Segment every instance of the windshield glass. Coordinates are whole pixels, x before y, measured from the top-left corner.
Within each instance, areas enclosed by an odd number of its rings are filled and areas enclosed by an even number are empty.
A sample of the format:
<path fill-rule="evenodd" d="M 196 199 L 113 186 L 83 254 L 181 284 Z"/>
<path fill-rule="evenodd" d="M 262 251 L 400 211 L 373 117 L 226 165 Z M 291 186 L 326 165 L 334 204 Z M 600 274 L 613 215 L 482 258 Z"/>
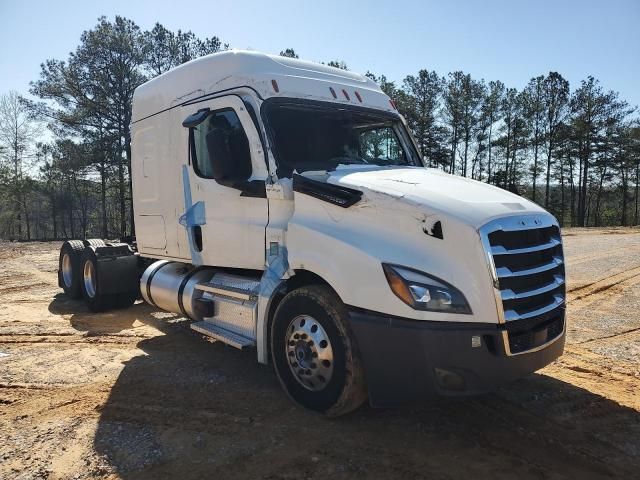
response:
<path fill-rule="evenodd" d="M 266 115 L 274 143 L 280 174 L 289 175 L 295 170 L 299 172 L 314 170 L 332 170 L 341 165 L 417 166 L 420 162 L 414 150 L 405 148 L 409 143 L 402 123 L 396 116 L 382 112 L 373 112 L 363 109 L 347 108 L 332 104 L 326 105 L 286 103 L 279 103 L 266 108 Z"/>

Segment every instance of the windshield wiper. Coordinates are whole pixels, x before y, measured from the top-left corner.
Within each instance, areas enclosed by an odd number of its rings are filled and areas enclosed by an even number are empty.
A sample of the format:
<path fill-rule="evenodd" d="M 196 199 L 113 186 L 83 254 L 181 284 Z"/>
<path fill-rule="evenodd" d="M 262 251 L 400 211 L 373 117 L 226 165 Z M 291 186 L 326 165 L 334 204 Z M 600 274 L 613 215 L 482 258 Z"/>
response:
<path fill-rule="evenodd" d="M 336 166 L 342 164 L 346 165 L 359 164 L 370 164 L 366 160 L 362 158 L 348 157 L 334 157 L 329 160 L 332 163 L 336 163 Z"/>

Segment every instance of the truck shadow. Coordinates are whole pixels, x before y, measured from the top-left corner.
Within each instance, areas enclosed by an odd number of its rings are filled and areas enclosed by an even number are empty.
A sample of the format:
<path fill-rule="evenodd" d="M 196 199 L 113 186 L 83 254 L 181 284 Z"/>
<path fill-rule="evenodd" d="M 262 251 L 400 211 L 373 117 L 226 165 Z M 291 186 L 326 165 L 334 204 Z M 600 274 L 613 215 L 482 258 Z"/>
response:
<path fill-rule="evenodd" d="M 385 410 L 363 407 L 349 416 L 329 420 L 291 405 L 270 367 L 256 364 L 255 351 L 239 351 L 219 343 L 207 342 L 188 328 L 188 323 L 173 316 L 168 322 L 158 318 L 159 312 L 141 303 L 107 317 L 78 311 L 70 320 L 75 328 L 96 335 L 130 328 L 137 321 L 166 333 L 139 341 L 136 346 L 145 354 L 128 360 L 101 408 L 94 440 L 93 474 L 115 474 L 123 478 L 327 478 L 454 478 L 466 475 L 533 478 L 553 477 L 594 478 L 617 476 L 632 478 L 640 465 L 640 413 L 594 393 L 542 374 L 534 374 L 493 394 L 472 398 L 438 399 L 416 406 Z M 57 313 L 65 307 L 54 302 Z"/>
<path fill-rule="evenodd" d="M 136 328 L 135 322 L 138 322 L 138 326 L 147 325 L 161 331 L 168 329 L 167 322 L 179 319 L 183 322 L 187 321 L 175 314 L 155 310 L 142 301 L 129 308 L 99 313 L 90 312 L 83 300 L 74 300 L 62 293 L 57 293 L 48 308 L 49 312 L 56 315 L 71 315 L 70 320 L 71 327 L 79 331 L 84 332 L 89 336 L 98 336 L 102 334 L 111 334 L 125 332 Z"/>

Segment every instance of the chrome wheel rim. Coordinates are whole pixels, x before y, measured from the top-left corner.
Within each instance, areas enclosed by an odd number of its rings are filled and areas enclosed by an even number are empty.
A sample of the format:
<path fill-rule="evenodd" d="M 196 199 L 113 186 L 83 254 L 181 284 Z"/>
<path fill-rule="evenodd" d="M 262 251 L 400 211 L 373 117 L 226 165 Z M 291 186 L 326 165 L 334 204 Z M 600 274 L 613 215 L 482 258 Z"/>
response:
<path fill-rule="evenodd" d="M 68 288 L 72 287 L 73 275 L 73 269 L 71 260 L 71 256 L 67 253 L 64 253 L 62 260 L 62 274 L 64 285 Z"/>
<path fill-rule="evenodd" d="M 85 291 L 90 298 L 94 298 L 96 293 L 96 281 L 95 268 L 92 262 L 88 260 L 84 263 L 83 275 Z"/>
<path fill-rule="evenodd" d="M 332 347 L 329 337 L 323 327 L 314 318 L 307 315 L 301 315 L 294 318 L 287 328 L 285 346 L 288 365 L 296 381 L 308 390 L 317 391 L 323 390 L 332 378 L 334 364 L 334 359 Z"/>

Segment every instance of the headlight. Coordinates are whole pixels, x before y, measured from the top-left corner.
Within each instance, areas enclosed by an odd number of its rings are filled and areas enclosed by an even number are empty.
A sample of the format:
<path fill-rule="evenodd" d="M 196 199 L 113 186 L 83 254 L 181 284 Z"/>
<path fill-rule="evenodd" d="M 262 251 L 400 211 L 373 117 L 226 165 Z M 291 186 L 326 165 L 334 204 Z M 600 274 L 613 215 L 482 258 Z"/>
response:
<path fill-rule="evenodd" d="M 432 311 L 450 313 L 471 314 L 472 312 L 466 299 L 462 293 L 451 285 L 433 276 L 404 267 L 387 264 L 383 264 L 383 269 L 391 290 L 405 303 L 417 310 Z"/>

